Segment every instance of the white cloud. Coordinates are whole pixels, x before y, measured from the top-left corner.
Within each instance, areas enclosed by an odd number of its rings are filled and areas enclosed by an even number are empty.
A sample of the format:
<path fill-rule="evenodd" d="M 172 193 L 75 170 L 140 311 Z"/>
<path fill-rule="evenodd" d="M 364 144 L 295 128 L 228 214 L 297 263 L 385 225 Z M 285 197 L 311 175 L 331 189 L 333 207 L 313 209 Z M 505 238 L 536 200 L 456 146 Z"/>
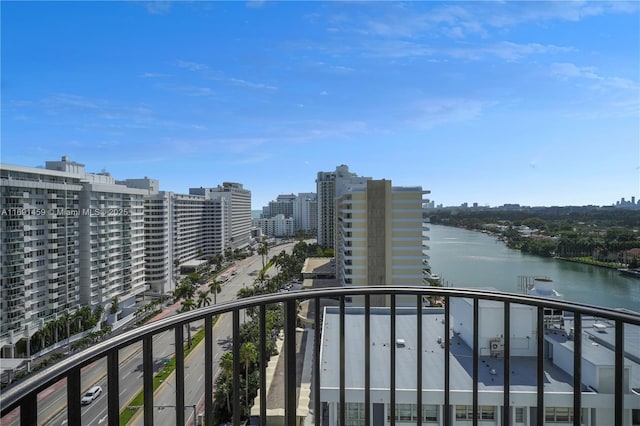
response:
<path fill-rule="evenodd" d="M 457 98 L 443 98 L 441 99 L 429 99 L 416 102 L 413 106 L 409 114 L 414 116 L 409 123 L 422 128 L 430 128 L 440 124 L 455 122 L 464 122 L 474 120 L 481 116 L 482 112 L 488 105 L 487 103 L 471 99 Z"/>
<path fill-rule="evenodd" d="M 159 73 L 155 73 L 148 72 L 141 74 L 140 77 L 145 78 L 162 78 L 171 77 L 171 75 L 169 74 Z"/>
<path fill-rule="evenodd" d="M 204 64 L 188 61 L 178 60 L 176 64 L 176 66 L 187 69 L 191 71 L 200 71 L 207 70 L 208 66 Z"/>
<path fill-rule="evenodd" d="M 168 13 L 171 9 L 171 2 L 169 1 L 154 0 L 146 3 L 146 8 L 149 14 L 164 14 Z"/>
<path fill-rule="evenodd" d="M 251 82 L 241 79 L 234 78 L 230 78 L 227 80 L 235 85 L 236 85 L 244 87 L 256 89 L 277 90 L 277 87 L 270 85 L 259 83 L 255 83 Z"/>
<path fill-rule="evenodd" d="M 521 44 L 509 42 L 501 42 L 488 45 L 472 45 L 468 44 L 442 48 L 434 47 L 425 43 L 421 43 L 397 40 L 372 44 L 367 45 L 366 49 L 371 56 L 378 57 L 397 58 L 429 56 L 446 56 L 474 61 L 483 59 L 487 57 L 498 57 L 505 60 L 514 61 L 530 55 L 554 54 L 570 52 L 573 48 L 551 45 L 544 45 L 536 43 Z"/>
<path fill-rule="evenodd" d="M 600 88 L 604 86 L 611 88 L 638 91 L 640 88 L 638 83 L 628 79 L 617 77 L 607 77 L 600 75 L 595 67 L 579 66 L 572 63 L 553 63 L 550 68 L 551 74 L 563 80 L 567 80 L 571 78 L 577 78 L 581 79 L 592 80 L 598 83 L 594 88 Z"/>

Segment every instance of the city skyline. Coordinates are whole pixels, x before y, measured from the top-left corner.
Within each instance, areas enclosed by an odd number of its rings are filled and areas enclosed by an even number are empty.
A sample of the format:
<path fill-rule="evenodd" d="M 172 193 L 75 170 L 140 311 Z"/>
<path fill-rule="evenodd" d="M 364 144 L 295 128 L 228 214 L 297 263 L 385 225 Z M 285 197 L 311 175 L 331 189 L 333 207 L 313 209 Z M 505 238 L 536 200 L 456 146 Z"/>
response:
<path fill-rule="evenodd" d="M 639 6 L 631 2 L 440 3 L 192 2 L 72 2 L 2 2 L 2 163 L 34 167 L 64 155 L 87 166 L 89 172 L 109 171 L 117 180 L 147 177 L 160 180 L 160 189 L 184 194 L 195 185 L 214 185 L 222 181 L 240 182 L 252 192 L 252 210 L 258 210 L 278 195 L 314 191 L 316 173 L 344 164 L 364 176 L 392 179 L 395 185 L 419 185 L 431 191 L 431 199 L 446 206 L 477 202 L 480 206 L 516 203 L 523 205 L 611 205 L 621 198 L 639 197 L 640 130 L 638 126 L 640 50 Z"/>

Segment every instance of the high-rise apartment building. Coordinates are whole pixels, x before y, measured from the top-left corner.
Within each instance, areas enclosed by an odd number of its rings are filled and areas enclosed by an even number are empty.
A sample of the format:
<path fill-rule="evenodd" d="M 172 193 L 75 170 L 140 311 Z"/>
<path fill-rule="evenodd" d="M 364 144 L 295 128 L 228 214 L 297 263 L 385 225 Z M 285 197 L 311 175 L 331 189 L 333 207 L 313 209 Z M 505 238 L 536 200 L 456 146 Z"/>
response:
<path fill-rule="evenodd" d="M 175 288 L 175 281 L 180 265 L 191 260 L 209 258 L 224 252 L 226 238 L 225 233 L 227 229 L 225 223 L 229 222 L 229 211 L 225 206 L 228 202 L 226 198 L 216 196 L 217 192 L 203 188 L 191 189 L 189 194 L 178 194 L 171 192 L 160 191 L 156 180 L 145 178 L 143 179 L 128 179 L 121 182 L 129 186 L 148 190 L 145 200 L 145 235 L 147 284 L 157 293 L 164 293 Z"/>
<path fill-rule="evenodd" d="M 224 248 L 239 249 L 247 247 L 251 241 L 251 229 L 252 225 L 251 212 L 251 191 L 244 188 L 242 184 L 231 182 L 224 182 L 223 184 L 213 188 L 194 188 L 190 189 L 190 194 L 202 195 L 207 199 L 218 200 L 221 204 L 224 220 L 222 224 L 224 229 L 222 235 Z"/>
<path fill-rule="evenodd" d="M 318 235 L 317 239 L 319 245 L 328 248 L 334 248 L 336 244 L 336 199 L 343 190 L 351 185 L 371 179 L 370 177 L 359 177 L 357 174 L 350 172 L 348 166 L 342 165 L 337 167 L 334 172 L 318 172 L 316 181 L 317 189 L 317 207 Z"/>
<path fill-rule="evenodd" d="M 256 218 L 252 219 L 253 227 L 260 229 L 263 235 L 275 237 L 293 237 L 295 234 L 294 219 L 285 217 L 282 213 L 271 218 Z"/>
<path fill-rule="evenodd" d="M 0 285 L 0 345 L 5 355 L 12 356 L 16 343 L 22 339 L 28 340 L 46 322 L 84 306 L 108 305 L 116 296 L 123 304 L 145 290 L 144 241 L 144 191 L 119 185 L 108 173 L 91 174 L 85 172 L 85 166 L 63 157 L 61 161 L 47 161 L 44 169 L 0 164 L 0 203 L 2 235 L 0 255 L 2 270 Z"/>
<path fill-rule="evenodd" d="M 315 193 L 299 193 L 296 199 L 293 203 L 293 217 L 296 231 L 300 230 L 305 231 L 317 231 L 318 227 L 318 208 L 317 197 Z"/>
<path fill-rule="evenodd" d="M 338 189 L 337 204 L 337 242 L 335 252 L 338 281 L 344 286 L 389 285 L 422 285 L 427 259 L 425 242 L 427 238 L 422 206 L 425 201 L 423 195 L 429 193 L 419 186 L 413 187 L 393 187 L 390 180 L 368 180 L 344 185 Z"/>

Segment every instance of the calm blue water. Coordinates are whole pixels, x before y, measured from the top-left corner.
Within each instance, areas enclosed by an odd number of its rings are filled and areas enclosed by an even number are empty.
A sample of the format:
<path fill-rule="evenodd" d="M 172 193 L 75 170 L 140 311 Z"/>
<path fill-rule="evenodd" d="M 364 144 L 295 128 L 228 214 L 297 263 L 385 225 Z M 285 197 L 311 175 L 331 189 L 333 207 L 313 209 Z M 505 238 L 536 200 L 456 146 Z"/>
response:
<path fill-rule="evenodd" d="M 430 262 L 433 272 L 439 274 L 447 286 L 476 288 L 489 287 L 504 291 L 518 293 L 518 275 L 547 276 L 553 280 L 555 289 L 563 295 L 565 300 L 612 308 L 625 308 L 640 312 L 640 279 L 624 276 L 613 270 L 524 254 L 517 250 L 507 248 L 505 244 L 486 234 L 462 229 L 430 224 Z"/>

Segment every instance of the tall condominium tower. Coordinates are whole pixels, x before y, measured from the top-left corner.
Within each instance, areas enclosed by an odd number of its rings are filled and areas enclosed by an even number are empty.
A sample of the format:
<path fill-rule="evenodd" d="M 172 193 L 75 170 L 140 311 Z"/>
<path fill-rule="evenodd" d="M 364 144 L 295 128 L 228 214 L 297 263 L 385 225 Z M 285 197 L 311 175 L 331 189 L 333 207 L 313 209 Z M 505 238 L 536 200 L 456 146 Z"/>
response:
<path fill-rule="evenodd" d="M 328 248 L 334 248 L 336 244 L 336 199 L 342 191 L 350 185 L 372 179 L 369 177 L 359 177 L 357 174 L 350 172 L 348 166 L 344 165 L 339 165 L 334 172 L 318 172 L 316 181 L 317 187 L 317 197 L 318 245 Z"/>
<path fill-rule="evenodd" d="M 317 197 L 315 193 L 299 193 L 296 199 L 293 203 L 293 213 L 294 223 L 296 231 L 300 230 L 307 231 L 317 231 L 318 225 L 317 214 L 318 216 Z"/>
<path fill-rule="evenodd" d="M 124 304 L 145 290 L 144 199 L 145 191 L 120 185 L 107 173 L 93 174 L 85 173 L 85 166 L 63 157 L 61 161 L 47 161 L 44 169 L 0 164 L 0 218 L 2 233 L 0 260 L 3 266 L 0 281 L 0 345 L 4 355 L 11 356 L 18 341 L 26 339 L 29 354 L 29 338 L 47 322 L 85 306 L 107 305 L 116 297 Z"/>
<path fill-rule="evenodd" d="M 224 182 L 223 184 L 213 188 L 194 188 L 190 189 L 189 193 L 195 195 L 201 195 L 208 199 L 215 200 L 219 200 L 224 211 L 223 216 L 230 219 L 223 222 L 223 244 L 224 248 L 238 249 L 243 248 L 249 245 L 251 240 L 251 229 L 252 225 L 251 214 L 251 191 L 244 189 L 242 183 Z"/>
<path fill-rule="evenodd" d="M 372 285 L 423 285 L 423 271 L 427 266 L 428 257 L 425 252 L 426 229 L 423 217 L 423 194 L 429 193 L 420 187 L 392 187 L 390 180 L 366 180 L 368 181 L 346 185 L 340 190 L 337 199 L 337 242 L 335 251 L 338 282 L 345 286 Z M 375 304 L 386 305 L 385 300 L 371 301 Z"/>

